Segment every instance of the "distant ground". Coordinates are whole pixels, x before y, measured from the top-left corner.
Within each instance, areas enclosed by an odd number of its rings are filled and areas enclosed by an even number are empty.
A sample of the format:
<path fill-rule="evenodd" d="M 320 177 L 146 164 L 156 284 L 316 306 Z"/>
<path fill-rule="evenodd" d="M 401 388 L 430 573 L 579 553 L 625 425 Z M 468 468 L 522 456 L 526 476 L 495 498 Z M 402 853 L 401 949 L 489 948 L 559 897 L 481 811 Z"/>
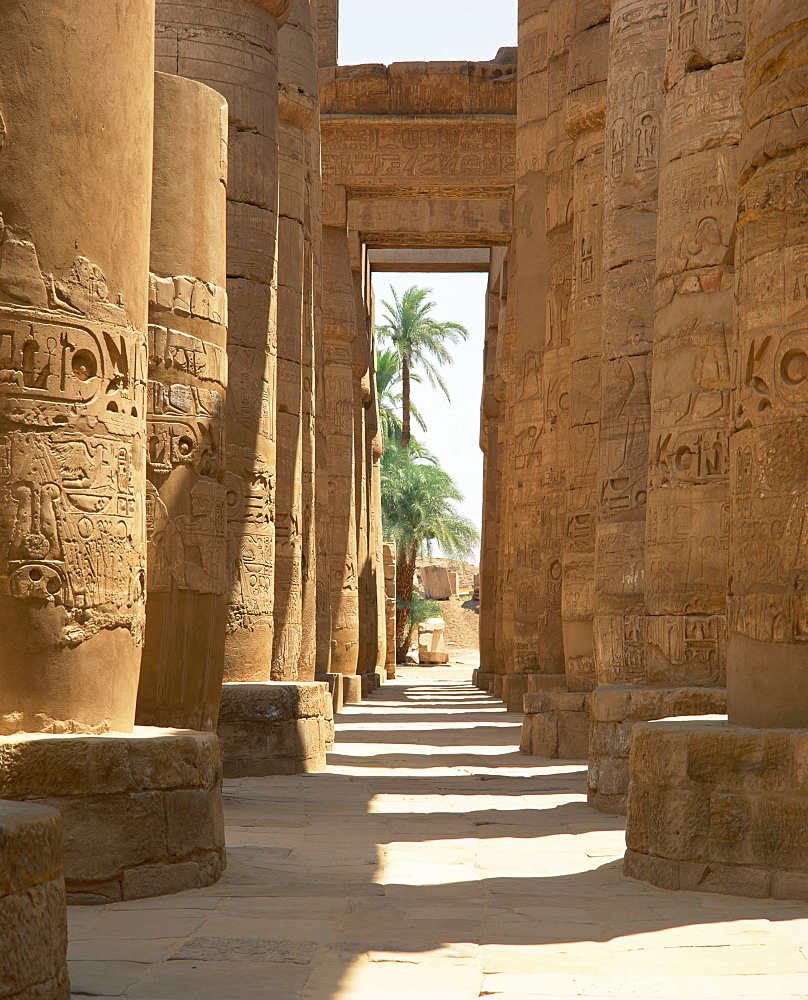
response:
<path fill-rule="evenodd" d="M 446 622 L 446 626 L 444 634 L 450 655 L 455 649 L 479 649 L 479 616 L 476 610 L 478 602 L 454 597 L 447 600 L 438 602 L 440 613 Z"/>

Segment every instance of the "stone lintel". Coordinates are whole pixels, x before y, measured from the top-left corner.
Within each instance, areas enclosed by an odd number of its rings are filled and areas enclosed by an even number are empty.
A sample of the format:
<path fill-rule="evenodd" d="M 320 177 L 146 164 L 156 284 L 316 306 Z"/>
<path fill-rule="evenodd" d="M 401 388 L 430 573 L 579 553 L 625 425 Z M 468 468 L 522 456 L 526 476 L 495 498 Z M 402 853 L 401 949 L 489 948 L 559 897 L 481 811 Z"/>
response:
<path fill-rule="evenodd" d="M 436 248 L 382 249 L 376 248 L 368 250 L 368 261 L 373 271 L 386 272 L 487 272 L 489 253 L 487 248 L 456 249 Z"/>

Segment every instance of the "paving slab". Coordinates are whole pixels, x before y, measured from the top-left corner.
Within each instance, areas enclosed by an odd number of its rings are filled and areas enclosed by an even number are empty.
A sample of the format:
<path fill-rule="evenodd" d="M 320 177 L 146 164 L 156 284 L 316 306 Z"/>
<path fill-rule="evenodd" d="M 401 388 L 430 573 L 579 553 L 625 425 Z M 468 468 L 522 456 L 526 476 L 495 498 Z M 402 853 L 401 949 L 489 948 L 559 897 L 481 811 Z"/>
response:
<path fill-rule="evenodd" d="M 414 668 L 339 715 L 338 744 L 326 774 L 238 779 L 225 782 L 225 812 L 230 863 L 220 884 L 166 898 L 71 909 L 71 966 L 74 996 L 119 996 L 139 1000 L 479 1000 L 585 997 L 589 1000 L 804 1000 L 808 995 L 808 908 L 799 903 L 668 892 L 622 877 L 623 820 L 596 813 L 586 805 L 586 769 L 581 764 L 523 756 L 517 751 L 521 719 L 492 696 L 472 688 L 466 670 L 451 667 L 425 675 Z"/>

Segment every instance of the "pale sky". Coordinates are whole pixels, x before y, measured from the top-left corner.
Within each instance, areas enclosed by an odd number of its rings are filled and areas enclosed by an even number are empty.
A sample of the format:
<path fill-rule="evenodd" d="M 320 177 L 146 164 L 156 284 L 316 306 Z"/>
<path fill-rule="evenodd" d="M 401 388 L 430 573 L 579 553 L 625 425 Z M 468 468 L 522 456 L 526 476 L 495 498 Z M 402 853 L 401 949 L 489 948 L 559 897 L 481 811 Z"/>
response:
<path fill-rule="evenodd" d="M 377 305 L 377 322 L 382 323 L 381 301 L 390 298 L 391 283 L 399 293 L 414 285 L 432 289 L 437 306 L 434 313 L 436 319 L 458 321 L 470 330 L 470 340 L 455 349 L 455 364 L 444 372 L 452 400 L 451 405 L 425 382 L 413 387 L 413 397 L 429 424 L 428 433 L 413 429 L 458 484 L 466 499 L 460 510 L 480 528 L 482 500 L 482 454 L 479 448 L 479 412 L 482 376 L 486 274 L 376 274 L 374 282 Z M 499 48 L 517 44 L 517 0 L 340 0 L 340 61 L 342 65 L 432 60 L 436 61 L 493 60 Z"/>
<path fill-rule="evenodd" d="M 517 0 L 340 0 L 340 64 L 377 63 L 388 64 L 399 61 L 425 61 L 492 60 L 500 47 L 513 46 L 517 43 Z"/>

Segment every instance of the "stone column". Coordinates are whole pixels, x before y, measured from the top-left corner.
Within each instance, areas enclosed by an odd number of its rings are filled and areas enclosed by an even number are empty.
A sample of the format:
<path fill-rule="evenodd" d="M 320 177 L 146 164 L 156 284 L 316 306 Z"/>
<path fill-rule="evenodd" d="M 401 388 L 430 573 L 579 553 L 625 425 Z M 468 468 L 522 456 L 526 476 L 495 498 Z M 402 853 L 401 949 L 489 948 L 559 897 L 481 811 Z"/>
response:
<path fill-rule="evenodd" d="M 13 0 L 3 6 L 5 72 L 0 79 L 0 192 L 0 339 L 4 375 L 0 385 L 3 512 L 0 618 L 5 628 L 0 691 L 4 712 L 1 754 L 0 799 L 34 799 L 61 809 L 65 825 L 65 875 L 71 902 L 105 902 L 212 884 L 220 875 L 223 859 L 219 747 L 215 735 L 133 728 L 144 619 L 147 330 L 154 92 L 153 57 L 154 6 L 145 0 L 118 7 Z M 179 753 L 192 763 L 179 778 L 173 762 Z"/>
<path fill-rule="evenodd" d="M 669 19 L 666 61 L 640 88 L 641 98 L 658 93 L 663 80 L 666 91 L 662 116 L 654 106 L 638 107 L 631 154 L 653 174 L 660 160 L 656 257 L 656 308 L 654 326 L 646 516 L 644 594 L 645 616 L 638 633 L 644 652 L 634 675 L 614 678 L 640 685 L 603 688 L 596 697 L 599 762 L 593 761 L 592 775 L 602 775 L 593 798 L 601 809 L 622 811 L 628 779 L 630 733 L 634 720 L 722 712 L 725 708 L 725 612 L 727 583 L 729 380 L 728 345 L 732 345 L 734 292 L 733 255 L 742 74 L 743 26 L 738 17 L 725 19 L 688 6 Z M 662 38 L 665 20 L 657 10 L 656 23 L 644 36 Z"/>
<path fill-rule="evenodd" d="M 500 549 L 506 533 L 501 519 L 504 513 L 501 492 L 500 455 L 501 445 L 500 441 L 503 410 L 500 400 L 502 380 L 499 372 L 498 341 L 501 284 L 503 277 L 504 251 L 492 255 L 486 299 L 486 330 L 483 365 L 484 378 L 481 402 L 480 446 L 484 456 L 483 497 L 479 606 L 480 666 L 477 676 L 477 686 L 488 687 L 492 683 L 497 655 L 497 598 L 499 578 L 504 560 L 500 557 Z"/>
<path fill-rule="evenodd" d="M 316 124 L 307 137 L 306 151 L 308 204 L 304 232 L 308 237 L 305 246 L 302 387 L 303 438 L 302 443 L 302 543 L 301 647 L 298 668 L 299 679 L 307 681 L 313 680 L 316 673 L 317 649 L 317 613 L 318 541 L 316 432 L 317 410 L 317 384 L 321 379 L 322 368 L 318 363 L 318 351 L 321 352 L 322 320 L 318 274 L 318 261 L 321 250 L 321 189 L 319 146 L 319 128 Z"/>
<path fill-rule="evenodd" d="M 294 0 L 290 16 L 280 37 L 279 100 L 280 118 L 279 151 L 278 363 L 276 534 L 274 613 L 275 626 L 271 677 L 276 681 L 297 680 L 302 638 L 303 546 L 303 472 L 304 434 L 311 434 L 304 421 L 304 346 L 311 354 L 311 334 L 307 339 L 306 290 L 311 240 L 309 201 L 308 133 L 314 127 L 318 112 L 316 59 L 309 0 Z M 306 389 L 307 407 L 310 411 L 311 373 Z"/>
<path fill-rule="evenodd" d="M 808 598 L 804 592 L 808 569 L 808 536 L 804 521 L 808 492 L 808 337 L 804 331 L 808 285 L 804 278 L 808 247 L 804 218 L 808 204 L 808 98 L 805 87 L 808 5 L 805 0 L 749 0 L 743 157 L 738 226 L 738 339 L 732 378 L 733 433 L 730 442 L 731 519 L 728 672 L 730 722 L 743 726 L 808 728 Z"/>
<path fill-rule="evenodd" d="M 513 448 L 514 411 L 511 403 L 512 385 L 517 375 L 513 362 L 514 352 L 514 296 L 510 294 L 514 255 L 510 247 L 501 265 L 497 307 L 497 354 L 499 374 L 502 380 L 502 445 L 499 451 L 497 466 L 500 484 L 499 514 L 501 529 L 499 544 L 498 573 L 495 597 L 493 676 L 487 677 L 484 671 L 481 679 L 483 688 L 502 697 L 505 677 L 513 665 L 512 649 L 514 640 L 516 596 L 512 587 L 515 551 L 515 533 L 518 527 L 514 513 L 515 474 Z"/>
<path fill-rule="evenodd" d="M 323 236 L 324 254 L 323 258 L 324 354 L 325 432 L 327 453 L 328 497 L 326 508 L 328 516 L 328 564 L 331 624 L 330 645 L 331 653 L 330 670 L 344 676 L 356 676 L 359 656 L 359 620 L 355 487 L 354 397 L 353 344 L 357 334 L 356 305 L 346 229 L 325 226 Z"/>
<path fill-rule="evenodd" d="M 148 571 L 145 645 L 138 692 L 137 723 L 215 732 L 222 686 L 226 608 L 226 517 L 224 411 L 227 376 L 226 227 L 227 111 L 222 95 L 193 81 L 160 73 L 155 76 L 155 114 L 149 297 L 149 352 L 147 489 Z"/>
<path fill-rule="evenodd" d="M 808 167 L 805 67 L 808 56 L 808 4 L 803 0 L 749 0 L 748 13 L 737 244 L 737 339 L 731 354 L 729 589 L 727 663 L 729 723 L 712 720 L 652 722 L 634 727 L 628 804 L 626 874 L 672 889 L 711 891 L 746 896 L 807 899 L 804 844 L 808 835 L 808 802 L 802 766 L 807 722 L 804 580 L 808 571 L 804 523 L 808 486 L 808 454 L 805 447 L 808 410 L 804 275 L 808 249 L 805 227 Z M 727 29 L 744 16 L 741 7 L 709 29 Z M 659 821 L 675 815 L 676 824 Z"/>
<path fill-rule="evenodd" d="M 324 67 L 338 66 L 339 4 L 340 0 L 317 0 L 318 6 L 319 50 L 319 65 Z"/>
<path fill-rule="evenodd" d="M 384 543 L 383 548 L 386 620 L 386 653 L 385 666 L 388 679 L 394 679 L 396 675 L 396 558 L 395 543 Z"/>
<path fill-rule="evenodd" d="M 608 12 L 602 3 L 579 3 L 576 8 L 567 66 L 566 134 L 574 143 L 572 154 L 572 284 L 569 294 L 568 344 L 563 339 L 546 355 L 545 362 L 558 386 L 555 404 L 550 396 L 545 435 L 553 450 L 552 481 L 557 483 L 561 523 L 561 624 L 565 678 L 556 685 L 567 690 L 536 692 L 526 696 L 522 746 L 534 754 L 552 757 L 578 758 L 587 756 L 589 731 L 589 700 L 586 694 L 595 686 L 592 621 L 594 598 L 594 556 L 597 503 L 597 452 L 600 411 L 599 382 L 602 334 L 602 260 L 604 135 L 608 49 Z M 566 303 L 566 275 L 560 272 L 554 283 Z M 569 238 L 565 225 L 563 239 Z"/>
<path fill-rule="evenodd" d="M 519 8 L 519 40 L 525 55 L 519 66 L 519 95 L 517 123 L 517 182 L 515 196 L 515 225 L 508 268 L 507 307 L 514 325 L 513 357 L 507 371 L 510 426 L 507 472 L 510 529 L 506 553 L 507 588 L 512 596 L 505 611 L 510 632 L 501 695 L 512 711 L 520 711 L 530 675 L 555 673 L 556 666 L 552 635 L 553 608 L 547 585 L 552 561 L 547 543 L 548 526 L 543 460 L 543 407 L 542 360 L 548 341 L 545 307 L 547 286 L 548 248 L 544 220 L 547 209 L 547 177 L 543 143 L 547 113 L 547 3 L 543 0 L 523 0 Z M 495 680 L 495 693 L 499 695 L 499 681 Z"/>
<path fill-rule="evenodd" d="M 50 0 L 8 0 L 3 9 L 4 65 L 0 88 L 0 407 L 2 414 L 0 486 L 2 497 L 0 581 L 0 733 L 132 731 L 143 638 L 145 587 L 145 539 L 146 345 L 153 85 L 153 9 L 146 0 L 134 0 L 124 11 L 87 9 Z"/>
<path fill-rule="evenodd" d="M 369 413 L 371 398 L 370 380 L 371 376 L 368 327 L 363 298 L 359 287 L 361 283 L 359 275 L 355 273 L 356 305 L 358 324 L 357 336 L 353 344 L 354 358 L 354 441 L 355 456 L 354 474 L 356 522 L 357 572 L 359 628 L 359 645 L 357 673 L 365 677 L 375 669 L 375 620 L 372 609 L 374 593 L 371 576 L 371 554 L 369 492 L 371 471 Z M 363 680 L 363 694 L 367 693 L 368 680 Z"/>
<path fill-rule="evenodd" d="M 227 221 L 228 239 L 227 265 L 229 308 L 228 350 L 229 372 L 226 431 L 227 441 L 228 561 L 229 604 L 224 679 L 232 681 L 267 680 L 272 658 L 276 432 L 276 363 L 278 152 L 278 28 L 288 14 L 291 0 L 229 0 L 215 5 L 157 0 L 157 68 L 213 85 L 227 99 L 230 117 L 230 144 Z"/>
<path fill-rule="evenodd" d="M 567 133 L 575 140 L 573 187 L 573 283 L 571 299 L 570 345 L 568 470 L 562 599 L 565 669 L 569 691 L 589 691 L 595 686 L 593 637 L 595 528 L 597 519 L 597 463 L 600 419 L 600 375 L 602 344 L 603 224 L 604 196 L 604 154 L 609 30 L 606 9 L 591 4 L 592 12 L 572 40 L 569 67 L 570 90 L 566 120 Z"/>

